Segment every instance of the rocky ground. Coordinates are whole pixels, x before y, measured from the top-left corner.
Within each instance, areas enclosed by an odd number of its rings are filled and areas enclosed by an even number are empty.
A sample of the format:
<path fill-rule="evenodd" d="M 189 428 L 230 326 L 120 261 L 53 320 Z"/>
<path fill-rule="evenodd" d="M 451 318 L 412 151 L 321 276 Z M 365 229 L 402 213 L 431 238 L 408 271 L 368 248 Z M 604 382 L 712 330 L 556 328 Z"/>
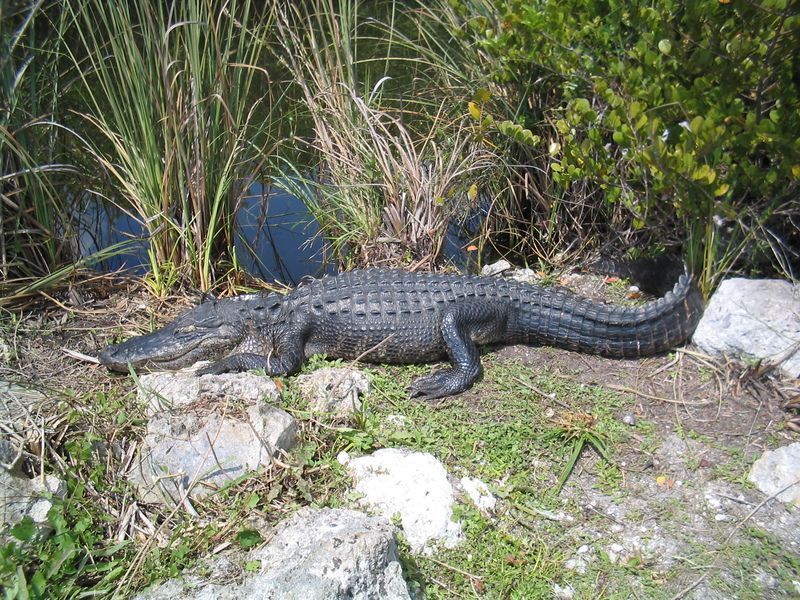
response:
<path fill-rule="evenodd" d="M 112 376 L 80 355 L 93 356 L 99 346 L 169 320 L 187 301 L 176 297 L 155 303 L 133 282 L 127 289 L 85 286 L 60 295 L 2 324 L 0 379 L 11 384 L 0 390 L 4 400 L 3 439 L 26 451 L 17 471 L 33 481 L 44 472 L 67 481 L 54 538 L 37 544 L 37 556 L 6 549 L 2 584 L 8 587 L 22 565 L 29 579 L 44 564 L 51 584 L 64 592 L 91 589 L 128 594 L 145 585 L 166 580 L 188 567 L 195 578 L 154 590 L 158 598 L 207 584 L 210 573 L 236 598 L 252 587 L 250 575 L 286 558 L 272 541 L 285 539 L 286 523 L 300 508 L 316 529 L 335 532 L 314 544 L 355 597 L 402 597 L 402 593 L 432 597 L 587 598 L 787 598 L 800 596 L 800 508 L 759 490 L 748 479 L 751 467 L 763 452 L 800 441 L 798 434 L 785 425 L 793 414 L 785 410 L 799 392 L 793 381 L 779 380 L 756 364 L 745 367 L 710 359 L 692 346 L 669 355 L 634 361 L 611 360 L 546 348 L 508 347 L 484 352 L 485 376 L 472 390 L 439 404 L 420 406 L 405 398 L 402 386 L 429 367 L 366 368 L 372 391 L 356 390 L 361 405 L 351 417 L 317 415 L 295 377 L 277 380 L 271 403 L 297 420 L 296 437 L 288 452 L 257 458 L 255 476 L 243 473 L 208 496 L 181 500 L 171 506 L 143 496 L 131 482 L 157 410 L 136 394 L 137 382 L 129 376 Z M 382 523 L 358 515 L 381 510 L 370 504 L 354 462 L 388 448 L 401 449 L 401 461 L 419 461 L 421 471 L 441 473 L 452 494 L 450 517 L 459 530 L 446 541 L 419 542 L 403 505 L 393 505 Z M 351 581 L 358 569 L 336 564 L 339 539 L 375 539 L 367 563 L 382 571 L 383 592 L 367 591 Z M 583 274 L 560 281 L 585 295 L 624 301 L 628 288 Z M 55 559 L 54 542 L 67 530 L 82 550 Z M 570 472 L 564 471 L 578 443 L 583 445 Z M 251 409 L 238 404 L 225 414 L 243 416 Z M 207 397 L 201 414 L 219 413 Z M 469 495 L 467 487 L 484 485 L 485 492 Z M 336 529 L 356 519 L 347 536 Z M 86 563 L 109 566 L 87 571 Z M 418 483 L 400 479 L 408 490 Z M 286 570 L 282 585 L 295 576 Z M 299 541 L 282 541 L 283 550 Z"/>

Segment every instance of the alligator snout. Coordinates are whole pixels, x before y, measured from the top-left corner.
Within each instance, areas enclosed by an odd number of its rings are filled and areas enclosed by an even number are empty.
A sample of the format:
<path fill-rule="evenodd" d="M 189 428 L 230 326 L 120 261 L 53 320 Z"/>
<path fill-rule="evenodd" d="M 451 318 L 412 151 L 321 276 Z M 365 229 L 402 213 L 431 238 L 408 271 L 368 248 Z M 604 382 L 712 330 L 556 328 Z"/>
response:
<path fill-rule="evenodd" d="M 98 359 L 101 364 L 112 370 L 121 371 L 127 371 L 127 360 L 124 360 L 124 352 L 119 352 L 119 346 L 114 344 L 108 346 L 98 353 Z"/>

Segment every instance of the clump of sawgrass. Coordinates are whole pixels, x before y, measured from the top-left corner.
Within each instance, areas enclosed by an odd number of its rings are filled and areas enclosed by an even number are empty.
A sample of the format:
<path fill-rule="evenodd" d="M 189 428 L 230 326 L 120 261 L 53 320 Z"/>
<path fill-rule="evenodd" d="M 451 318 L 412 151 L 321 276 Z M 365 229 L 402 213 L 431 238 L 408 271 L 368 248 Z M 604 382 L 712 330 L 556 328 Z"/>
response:
<path fill-rule="evenodd" d="M 69 6 L 80 47 L 69 53 L 77 70 L 86 109 L 78 113 L 91 130 L 81 138 L 89 154 L 101 168 L 111 187 L 109 200 L 141 222 L 149 241 L 149 280 L 154 291 L 162 295 L 182 277 L 205 290 L 211 288 L 224 260 L 234 261 L 234 215 L 239 201 L 257 174 L 269 145 L 274 143 L 269 73 L 263 68 L 262 54 L 271 24 L 253 1 L 191 0 L 178 3 L 109 3 L 98 0 L 86 0 Z"/>
<path fill-rule="evenodd" d="M 51 119 L 59 94 L 57 59 L 59 48 L 58 33 L 65 25 L 60 21 L 50 22 L 41 2 L 0 4 L 0 282 L 0 295 L 5 303 L 22 288 L 45 276 L 50 282 L 59 280 L 65 273 L 53 272 L 53 265 L 70 256 L 62 242 L 65 238 L 63 229 L 69 225 L 54 185 L 54 178 L 71 171 L 71 167 L 60 163 L 56 157 L 56 129 Z M 44 24 L 34 28 L 34 23 L 39 21 Z"/>
<path fill-rule="evenodd" d="M 301 99 L 313 123 L 313 137 L 307 143 L 319 163 L 317 177 L 310 182 L 292 178 L 287 183 L 305 202 L 343 262 L 360 265 L 404 262 L 429 267 L 439 260 L 450 220 L 475 209 L 482 194 L 491 189 L 500 159 L 493 149 L 481 142 L 464 110 L 454 116 L 448 109 L 453 100 L 435 96 L 424 106 L 418 103 L 412 111 L 386 91 L 394 70 L 405 71 L 402 59 L 373 55 L 378 41 L 361 31 L 356 2 L 335 3 L 327 0 L 314 7 L 284 7 L 277 18 L 282 61 L 295 76 Z M 382 64 L 377 81 L 369 80 L 364 64 Z M 396 34 L 390 27 L 387 36 Z"/>

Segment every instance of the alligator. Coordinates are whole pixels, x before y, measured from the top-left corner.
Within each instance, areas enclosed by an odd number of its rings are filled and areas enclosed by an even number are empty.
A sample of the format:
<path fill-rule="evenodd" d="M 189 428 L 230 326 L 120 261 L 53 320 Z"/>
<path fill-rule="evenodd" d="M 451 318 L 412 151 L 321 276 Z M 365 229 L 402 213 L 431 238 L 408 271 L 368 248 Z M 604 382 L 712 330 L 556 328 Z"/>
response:
<path fill-rule="evenodd" d="M 685 268 L 672 289 L 662 297 L 636 308 L 596 303 L 562 289 L 542 287 L 506 278 L 436 273 L 417 273 L 400 270 L 370 269 L 328 276 L 301 284 L 288 294 L 260 293 L 204 301 L 159 330 L 108 347 L 99 354 L 99 362 L 116 371 L 178 369 L 202 360 L 216 361 L 195 371 L 200 375 L 262 368 L 270 377 L 296 372 L 306 358 L 317 354 L 376 363 L 417 363 L 449 358 L 451 366 L 414 380 L 409 389 L 411 396 L 430 400 L 466 391 L 481 375 L 479 345 L 502 344 L 548 345 L 576 351 L 620 358 L 636 358 L 663 352 L 685 342 L 693 332 L 703 311 L 703 300 Z"/>

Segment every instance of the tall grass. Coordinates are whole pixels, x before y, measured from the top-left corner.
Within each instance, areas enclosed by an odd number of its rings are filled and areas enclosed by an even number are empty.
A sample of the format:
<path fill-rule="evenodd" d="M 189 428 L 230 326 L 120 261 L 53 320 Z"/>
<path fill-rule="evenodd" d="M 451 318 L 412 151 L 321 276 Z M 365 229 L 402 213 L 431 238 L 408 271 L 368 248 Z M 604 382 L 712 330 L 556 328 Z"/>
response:
<path fill-rule="evenodd" d="M 264 65 L 265 40 L 272 25 L 256 3 L 248 0 L 187 0 L 183 2 L 106 2 L 102 0 L 86 0 L 68 5 L 76 26 L 78 48 L 70 54 L 78 72 L 86 108 L 78 113 L 91 130 L 82 138 L 86 149 L 111 183 L 112 194 L 109 200 L 140 220 L 149 238 L 149 281 L 156 293 L 163 294 L 182 278 L 206 291 L 235 259 L 233 231 L 237 206 L 262 164 L 274 139 L 272 118 L 274 105 L 270 76 Z"/>
<path fill-rule="evenodd" d="M 466 101 L 452 114 L 453 98 L 434 95 L 410 105 L 389 91 L 393 77 L 403 77 L 408 71 L 408 58 L 391 52 L 394 39 L 402 42 L 398 29 L 360 16 L 364 2 L 323 0 L 296 6 L 288 5 L 279 10 L 277 21 L 281 60 L 295 77 L 301 99 L 313 124 L 313 138 L 307 142 L 319 162 L 318 175 L 312 185 L 298 183 L 293 191 L 302 197 L 345 263 L 361 265 L 406 262 L 429 267 L 438 262 L 450 219 L 475 207 L 480 193 L 488 190 L 499 159 L 493 150 L 476 138 L 474 128 L 466 114 Z M 385 14 L 394 15 L 395 3 L 389 3 Z M 413 99 L 416 90 L 404 90 Z"/>
<path fill-rule="evenodd" d="M 16 4 L 0 3 L 0 281 L 0 295 L 6 300 L 20 287 L 40 277 L 46 277 L 52 282 L 52 267 L 70 254 L 63 246 L 64 230 L 69 224 L 63 213 L 63 207 L 53 182 L 54 177 L 69 172 L 71 168 L 57 161 L 56 130 L 51 119 L 61 90 L 57 69 L 59 48 L 58 31 L 63 25 L 61 21 L 49 22 L 41 1 Z M 35 29 L 36 21 L 44 24 Z"/>

